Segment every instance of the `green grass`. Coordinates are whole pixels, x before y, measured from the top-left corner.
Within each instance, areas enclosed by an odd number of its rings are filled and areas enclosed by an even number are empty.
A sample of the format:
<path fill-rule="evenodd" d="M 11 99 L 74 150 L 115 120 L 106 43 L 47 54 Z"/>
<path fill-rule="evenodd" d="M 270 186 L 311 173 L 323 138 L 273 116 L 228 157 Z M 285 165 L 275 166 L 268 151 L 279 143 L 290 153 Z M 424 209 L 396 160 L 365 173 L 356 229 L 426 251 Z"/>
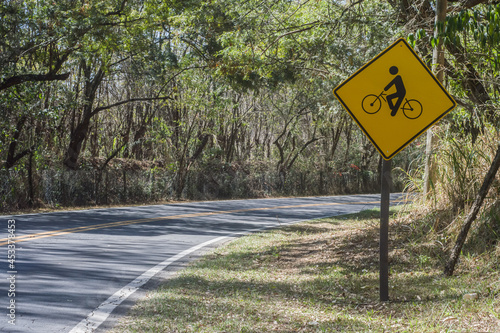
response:
<path fill-rule="evenodd" d="M 148 293 L 111 332 L 355 332 L 500 332 L 500 276 L 497 268 L 486 264 L 483 257 L 463 258 L 457 277 L 448 278 L 442 277 L 440 260 L 432 256 L 427 244 L 408 243 L 404 228 L 392 223 L 391 228 L 391 249 L 390 302 L 383 303 L 378 301 L 378 211 L 366 211 L 359 214 L 313 221 L 240 238 L 211 253 L 170 279 L 159 289 Z M 478 300 L 466 301 L 462 296 L 468 293 L 478 293 Z"/>

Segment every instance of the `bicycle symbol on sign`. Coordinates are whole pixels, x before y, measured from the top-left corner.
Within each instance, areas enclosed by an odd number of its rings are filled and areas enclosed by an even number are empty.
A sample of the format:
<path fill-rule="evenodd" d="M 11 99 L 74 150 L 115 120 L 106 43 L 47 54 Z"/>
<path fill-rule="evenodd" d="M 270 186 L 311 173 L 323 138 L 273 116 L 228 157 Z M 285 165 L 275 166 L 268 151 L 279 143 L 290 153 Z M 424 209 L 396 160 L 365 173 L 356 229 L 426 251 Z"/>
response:
<path fill-rule="evenodd" d="M 375 114 L 381 109 L 382 101 L 386 102 L 391 110 L 391 116 L 395 116 L 404 100 L 405 102 L 401 108 L 406 118 L 411 119 L 417 119 L 422 114 L 423 108 L 421 103 L 415 99 L 406 99 L 406 90 L 400 75 L 397 75 L 384 89 L 379 95 L 371 94 L 364 97 L 362 101 L 362 107 L 365 112 L 369 114 Z M 392 66 L 389 71 L 392 75 L 396 75 L 398 73 L 398 69 L 396 66 Z M 385 92 L 390 89 L 394 85 L 397 91 L 389 95 L 388 96 Z M 397 99 L 395 103 L 392 102 Z"/>

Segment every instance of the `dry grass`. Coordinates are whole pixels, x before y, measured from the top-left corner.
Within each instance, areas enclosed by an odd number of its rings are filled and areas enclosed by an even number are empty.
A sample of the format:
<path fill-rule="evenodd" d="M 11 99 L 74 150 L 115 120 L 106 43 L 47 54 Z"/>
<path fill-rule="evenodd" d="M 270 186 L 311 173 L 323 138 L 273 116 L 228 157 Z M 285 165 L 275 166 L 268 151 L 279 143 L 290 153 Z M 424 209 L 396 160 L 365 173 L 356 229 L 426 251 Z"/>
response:
<path fill-rule="evenodd" d="M 368 211 L 360 214 L 314 221 L 241 238 L 212 253 L 168 281 L 158 290 L 150 292 L 112 332 L 326 332 L 500 332 L 500 276 L 498 266 L 488 265 L 487 256 L 470 256 L 462 259 L 457 277 L 447 278 L 442 277 L 440 259 L 432 256 L 435 245 L 408 241 L 408 227 L 402 222 L 391 224 L 391 249 L 390 302 L 378 302 L 378 211 Z M 465 301 L 463 295 L 477 292 L 478 299 Z"/>

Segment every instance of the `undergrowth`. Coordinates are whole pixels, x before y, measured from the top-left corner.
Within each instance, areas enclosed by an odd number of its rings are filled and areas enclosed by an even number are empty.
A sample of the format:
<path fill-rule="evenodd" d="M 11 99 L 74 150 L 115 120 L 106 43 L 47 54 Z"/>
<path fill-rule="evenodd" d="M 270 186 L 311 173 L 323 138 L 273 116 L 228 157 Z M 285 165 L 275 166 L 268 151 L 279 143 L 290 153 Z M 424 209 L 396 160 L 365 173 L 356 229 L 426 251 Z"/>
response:
<path fill-rule="evenodd" d="M 473 144 L 469 138 L 453 135 L 447 132 L 445 127 L 437 131 L 439 143 L 433 156 L 434 173 L 431 179 L 431 190 L 426 196 L 422 195 L 423 189 L 423 165 L 409 174 L 407 188 L 420 194 L 415 200 L 408 214 L 400 218 L 398 223 L 409 232 L 408 239 L 414 242 L 427 245 L 426 255 L 439 258 L 439 263 L 443 265 L 456 241 L 458 235 L 482 184 L 484 177 L 490 166 L 498 145 L 498 131 L 493 128 L 487 129 Z M 467 257 L 482 256 L 486 265 L 500 266 L 500 176 L 499 173 L 491 186 L 479 215 L 472 225 L 462 252 L 463 256 L 461 263 L 467 261 Z"/>

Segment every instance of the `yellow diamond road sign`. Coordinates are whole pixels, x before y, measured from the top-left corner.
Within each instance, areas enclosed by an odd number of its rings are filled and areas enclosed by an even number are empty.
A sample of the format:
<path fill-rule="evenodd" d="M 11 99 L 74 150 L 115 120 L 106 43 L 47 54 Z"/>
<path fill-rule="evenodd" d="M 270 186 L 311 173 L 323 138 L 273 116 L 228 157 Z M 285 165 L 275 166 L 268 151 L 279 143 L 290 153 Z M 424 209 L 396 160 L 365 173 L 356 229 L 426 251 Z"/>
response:
<path fill-rule="evenodd" d="M 455 107 L 456 103 L 425 64 L 417 55 L 405 39 L 399 39 L 334 89 L 334 94 L 348 112 L 386 160 L 390 159 Z"/>

